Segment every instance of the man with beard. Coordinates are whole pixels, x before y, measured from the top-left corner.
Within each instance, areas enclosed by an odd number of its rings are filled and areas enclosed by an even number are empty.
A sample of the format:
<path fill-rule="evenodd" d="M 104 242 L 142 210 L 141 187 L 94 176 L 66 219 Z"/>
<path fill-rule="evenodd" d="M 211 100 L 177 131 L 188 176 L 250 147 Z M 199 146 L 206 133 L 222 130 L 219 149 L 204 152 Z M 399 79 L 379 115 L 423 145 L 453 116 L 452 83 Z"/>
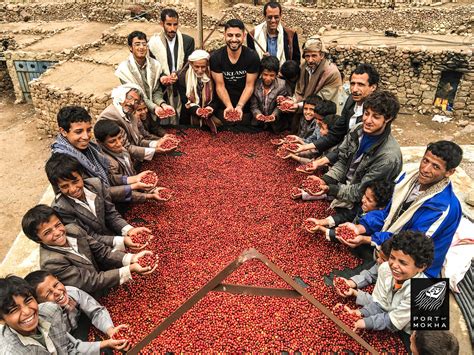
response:
<path fill-rule="evenodd" d="M 146 140 L 141 133 L 138 127 L 137 121 L 132 118 L 132 114 L 142 98 L 141 91 L 139 87 L 133 84 L 125 84 L 113 89 L 112 94 L 113 102 L 99 115 L 99 120 L 108 119 L 117 123 L 121 128 L 124 146 L 134 160 L 141 162 L 145 160 L 151 160 L 154 156 L 156 152 L 165 152 L 160 147 L 163 140 Z"/>
<path fill-rule="evenodd" d="M 429 277 L 439 277 L 444 260 L 462 216 L 462 211 L 460 203 L 454 192 L 450 179 L 461 162 L 463 151 L 457 144 L 449 141 L 439 141 L 428 145 L 418 169 L 401 174 L 395 187 L 392 199 L 385 209 L 370 212 L 359 220 L 359 224 L 346 223 L 357 235 L 354 239 L 347 241 L 340 238 L 341 242 L 353 248 L 360 245 L 369 244 L 380 246 L 385 240 L 402 231 L 410 230 L 424 233 L 433 240 L 435 250 L 433 263 L 424 273 Z"/>
<path fill-rule="evenodd" d="M 330 62 L 326 57 L 326 50 L 324 45 L 319 37 L 313 36 L 308 39 L 303 46 L 303 57 L 305 61 L 301 66 L 300 76 L 295 89 L 295 96 L 292 108 L 289 109 L 288 112 L 301 112 L 304 100 L 311 95 L 317 95 L 324 99 L 329 100 L 337 104 L 338 100 L 339 92 L 342 86 L 342 82 L 340 73 L 336 65 Z M 302 115 L 298 113 L 294 115 L 292 125 L 292 132 L 295 133 L 299 131 L 299 126 Z"/>
<path fill-rule="evenodd" d="M 217 106 L 217 102 L 214 91 L 214 84 L 210 76 L 209 62 L 210 54 L 204 50 L 198 49 L 193 52 L 189 57 L 189 67 L 185 73 L 179 78 L 181 86 L 186 88 L 186 96 L 187 100 L 185 106 L 190 116 L 191 125 L 204 125 L 208 126 L 212 133 L 216 134 L 218 126 L 222 125 L 221 121 L 213 115 Z"/>
<path fill-rule="evenodd" d="M 167 8 L 162 11 L 160 16 L 163 29 L 161 33 L 155 34 L 150 38 L 149 45 L 150 51 L 159 62 L 161 64 L 164 75 L 160 77 L 160 83 L 166 87 L 165 94 L 165 98 L 168 103 L 173 106 L 177 114 L 174 118 L 166 119 L 161 123 L 169 123 L 175 125 L 179 123 L 179 117 L 182 105 L 185 101 L 185 91 L 177 85 L 178 77 L 177 72 L 181 70 L 188 60 L 189 55 L 194 51 L 195 45 L 194 39 L 191 36 L 181 33 L 178 28 L 178 13 L 173 9 Z"/>
<path fill-rule="evenodd" d="M 327 151 L 341 142 L 346 134 L 351 129 L 357 124 L 361 122 L 362 118 L 365 99 L 377 89 L 379 81 L 379 75 L 377 71 L 371 64 L 360 63 L 352 73 L 350 77 L 350 88 L 351 94 L 346 101 L 340 117 L 330 131 L 328 135 L 300 146 L 297 152 L 302 152 L 314 149 L 321 154 Z M 330 154 L 312 162 L 308 171 L 313 171 L 322 166 L 335 163 L 336 155 Z"/>
<path fill-rule="evenodd" d="M 280 65 L 289 60 L 293 60 L 299 63 L 301 59 L 301 55 L 298 40 L 298 36 L 295 31 L 281 25 L 282 9 L 280 3 L 274 1 L 270 1 L 264 5 L 263 12 L 265 17 L 265 21 L 259 25 L 247 35 L 247 43 L 248 47 L 255 50 L 260 58 L 268 55 L 277 57 Z M 261 45 L 255 45 L 256 40 Z M 262 50 L 263 47 L 266 51 Z"/>
<path fill-rule="evenodd" d="M 237 115 L 242 124 L 249 124 L 252 119 L 249 106 L 249 101 L 253 93 L 260 66 L 260 60 L 256 52 L 242 45 L 245 37 L 245 28 L 242 21 L 235 19 L 231 19 L 225 25 L 224 37 L 225 35 L 226 46 L 221 48 L 214 52 L 210 58 L 210 66 L 212 77 L 215 82 L 217 94 L 220 100 L 219 107 L 216 113 L 218 118 L 226 120 L 233 115 Z M 259 124 L 254 120 L 254 125 Z"/>
<path fill-rule="evenodd" d="M 167 105 L 164 99 L 159 79 L 162 72 L 162 66 L 159 62 L 148 55 L 148 46 L 146 34 L 139 31 L 134 31 L 128 35 L 128 44 L 130 52 L 129 58 L 125 61 L 119 64 L 115 74 L 120 80 L 122 84 L 129 83 L 138 85 L 144 94 L 143 98 L 148 108 L 154 115 L 159 117 L 165 115 L 165 110 L 173 109 L 171 106 Z M 164 130 L 158 134 L 164 136 Z"/>

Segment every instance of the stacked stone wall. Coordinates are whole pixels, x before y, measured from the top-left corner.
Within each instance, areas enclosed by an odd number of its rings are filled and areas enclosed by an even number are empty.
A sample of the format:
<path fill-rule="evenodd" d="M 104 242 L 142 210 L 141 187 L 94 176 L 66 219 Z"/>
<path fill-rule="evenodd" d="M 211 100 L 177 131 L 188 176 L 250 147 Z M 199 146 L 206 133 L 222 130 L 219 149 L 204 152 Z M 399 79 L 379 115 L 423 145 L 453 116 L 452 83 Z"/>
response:
<path fill-rule="evenodd" d="M 83 106 L 90 114 L 94 122 L 98 116 L 112 101 L 109 94 L 85 93 L 78 92 L 71 88 L 62 89 L 44 80 L 47 76 L 49 71 L 53 70 L 61 65 L 61 62 L 54 67 L 50 68 L 41 78 L 30 83 L 31 95 L 36 114 L 38 131 L 42 134 L 52 136 L 57 133 L 57 124 L 56 119 L 57 113 L 63 106 L 74 105 Z M 100 64 L 96 63 L 96 65 L 107 65 L 105 64 Z M 112 65 L 109 70 L 113 70 Z"/>
<path fill-rule="evenodd" d="M 151 21 L 159 21 L 159 16 L 162 10 L 169 6 L 158 3 L 145 3 L 137 5 L 126 6 L 126 3 L 118 2 L 107 2 L 99 1 L 79 2 L 75 2 L 20 4 L 0 4 L 0 18 L 5 22 L 34 21 L 53 21 L 76 20 L 82 20 L 86 19 L 92 21 L 117 23 L 129 19 L 133 16 L 141 13 L 145 13 L 145 17 Z M 197 26 L 196 14 L 196 10 L 180 4 L 172 5 L 178 12 L 180 17 L 180 21 L 183 25 L 193 27 Z M 203 14 L 203 26 L 211 27 L 218 21 L 211 16 Z"/>
<path fill-rule="evenodd" d="M 413 8 L 391 10 L 387 9 L 362 11 L 310 11 L 300 8 L 284 8 L 283 15 L 283 21 L 288 27 L 296 29 L 299 33 L 306 37 L 312 35 L 317 34 L 322 27 L 331 27 L 345 30 L 364 29 L 371 31 L 380 31 L 393 30 L 403 33 L 424 33 L 447 34 L 451 33 L 464 34 L 472 34 L 474 23 L 473 6 L 466 5 L 453 8 L 425 8 L 421 9 Z M 239 4 L 226 12 L 235 12 L 244 22 L 256 25 L 263 21 L 261 8 Z"/>
<path fill-rule="evenodd" d="M 474 64 L 472 60 L 472 51 L 467 50 L 453 51 L 429 51 L 418 49 L 404 49 L 393 46 L 369 47 L 339 46 L 328 47 L 330 57 L 344 74 L 346 80 L 358 63 L 366 62 L 375 65 L 381 76 L 381 86 L 397 94 L 401 103 L 405 108 L 417 110 L 422 113 L 437 113 L 441 111 L 433 106 L 437 89 L 442 72 L 448 70 L 462 73 L 462 77 L 456 94 L 453 107 L 455 116 L 474 119 L 474 89 L 473 85 L 474 79 Z"/>

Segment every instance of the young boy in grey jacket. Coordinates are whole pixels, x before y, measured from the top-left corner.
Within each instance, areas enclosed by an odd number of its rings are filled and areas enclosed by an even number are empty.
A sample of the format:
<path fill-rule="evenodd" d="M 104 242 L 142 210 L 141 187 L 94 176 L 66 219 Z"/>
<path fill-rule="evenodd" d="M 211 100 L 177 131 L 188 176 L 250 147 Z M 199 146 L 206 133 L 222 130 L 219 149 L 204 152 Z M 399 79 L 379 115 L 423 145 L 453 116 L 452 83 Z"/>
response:
<path fill-rule="evenodd" d="M 11 275 L 0 279 L 0 320 L 4 323 L 0 328 L 0 353 L 12 355 L 37 354 L 43 355 L 50 354 L 64 355 L 69 354 L 99 354 L 101 349 L 109 347 L 118 350 L 124 349 L 128 342 L 124 339 L 109 339 L 99 342 L 85 343 L 78 340 L 68 333 L 62 318 L 62 312 L 59 306 L 54 303 L 48 302 L 39 305 L 29 284 L 18 276 Z M 86 351 L 82 350 L 86 347 Z"/>
<path fill-rule="evenodd" d="M 367 293 L 357 292 L 356 299 L 356 304 L 364 307 L 352 310 L 346 306 L 346 311 L 361 318 L 354 323 L 354 329 L 383 330 L 402 331 L 401 338 L 406 337 L 410 332 L 410 280 L 414 278 L 425 278 L 423 271 L 433 262 L 434 248 L 432 240 L 421 232 L 403 231 L 392 237 L 392 246 L 388 262 L 381 264 L 379 268 L 377 281 L 372 295 Z"/>
<path fill-rule="evenodd" d="M 37 270 L 28 274 L 25 279 L 33 289 L 35 293 L 37 301 L 41 303 L 48 302 L 52 302 L 61 307 L 66 330 L 76 338 L 82 340 L 87 340 L 91 323 L 99 330 L 111 338 L 122 328 L 126 327 L 126 325 L 120 325 L 115 327 L 107 309 L 87 293 L 73 286 L 66 286 L 59 281 L 52 273 L 42 270 Z M 97 343 L 83 343 L 78 347 L 78 351 L 86 353 L 97 347 Z M 84 315 L 88 318 L 84 322 Z"/>

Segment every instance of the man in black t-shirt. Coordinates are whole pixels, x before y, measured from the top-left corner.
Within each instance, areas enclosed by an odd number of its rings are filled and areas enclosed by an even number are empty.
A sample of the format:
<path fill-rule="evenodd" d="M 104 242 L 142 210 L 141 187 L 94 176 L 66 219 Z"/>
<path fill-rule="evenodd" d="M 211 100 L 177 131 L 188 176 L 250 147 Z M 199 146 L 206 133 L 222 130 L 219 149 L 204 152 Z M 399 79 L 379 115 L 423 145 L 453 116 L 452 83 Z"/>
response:
<path fill-rule="evenodd" d="M 220 100 L 219 107 L 215 115 L 220 119 L 225 119 L 232 116 L 232 111 L 236 111 L 242 124 L 249 124 L 256 125 L 258 121 L 252 122 L 252 117 L 249 106 L 249 101 L 253 93 L 256 80 L 259 72 L 260 60 L 256 52 L 242 45 L 245 37 L 245 27 L 241 20 L 231 19 L 225 25 L 224 37 L 225 35 L 226 46 L 221 48 L 214 52 L 210 58 L 210 67 L 213 79 L 215 81 L 217 94 Z"/>

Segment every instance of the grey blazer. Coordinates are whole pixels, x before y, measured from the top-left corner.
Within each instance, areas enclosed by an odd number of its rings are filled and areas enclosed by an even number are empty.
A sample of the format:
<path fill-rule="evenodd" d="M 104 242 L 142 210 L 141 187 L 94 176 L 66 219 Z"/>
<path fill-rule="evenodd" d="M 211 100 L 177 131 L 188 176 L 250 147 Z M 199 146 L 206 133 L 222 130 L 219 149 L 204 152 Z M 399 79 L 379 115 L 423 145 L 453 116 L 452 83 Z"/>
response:
<path fill-rule="evenodd" d="M 57 195 L 51 207 L 60 215 L 63 224 L 68 224 L 75 223 L 85 230 L 87 234 L 99 241 L 109 246 L 113 246 L 113 236 L 120 236 L 122 228 L 128 224 L 117 211 L 112 201 L 108 190 L 104 188 L 99 178 L 87 178 L 83 180 L 85 188 L 96 194 L 95 205 L 96 216 L 89 210 L 61 193 Z"/>
<path fill-rule="evenodd" d="M 76 238 L 79 252 L 89 260 L 87 260 L 67 250 L 61 250 L 42 244 L 40 248 L 40 265 L 41 269 L 46 270 L 56 275 L 61 282 L 66 285 L 74 286 L 94 296 L 102 294 L 104 290 L 119 285 L 120 281 L 119 268 L 123 266 L 123 258 L 125 253 L 118 251 L 114 251 L 109 247 L 89 236 L 83 229 L 73 223 L 66 226 L 67 237 Z"/>
<path fill-rule="evenodd" d="M 54 345 L 58 355 L 79 354 L 77 347 L 82 342 L 74 338 L 66 331 L 65 324 L 62 319 L 62 311 L 60 307 L 54 303 L 48 302 L 39 305 L 39 319 L 42 326 L 49 326 L 48 337 Z M 42 346 L 34 344 L 29 344 L 25 345 L 19 338 L 17 334 L 13 332 L 8 326 L 0 326 L 0 354 L 19 355 L 29 354 L 48 355 L 51 353 Z"/>
<path fill-rule="evenodd" d="M 123 141 L 124 146 L 131 155 L 133 159 L 140 161 L 144 161 L 145 157 L 145 148 L 149 147 L 150 140 L 145 139 L 139 130 L 137 123 L 132 118 L 130 122 L 128 122 L 122 117 L 116 107 L 112 104 L 111 104 L 103 110 L 99 117 L 99 120 L 103 120 L 106 119 L 111 120 L 118 124 L 121 129 L 121 134 Z"/>

